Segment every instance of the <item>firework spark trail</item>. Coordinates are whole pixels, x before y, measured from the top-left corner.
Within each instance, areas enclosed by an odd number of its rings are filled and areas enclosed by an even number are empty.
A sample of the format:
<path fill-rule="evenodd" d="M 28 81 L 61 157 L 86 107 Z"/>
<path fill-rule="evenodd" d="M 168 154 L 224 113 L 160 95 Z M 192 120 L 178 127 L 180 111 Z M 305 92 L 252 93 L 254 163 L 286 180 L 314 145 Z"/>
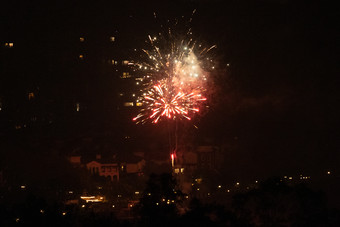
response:
<path fill-rule="evenodd" d="M 148 94 L 144 96 L 144 101 L 146 104 L 146 108 L 141 111 L 133 120 L 138 122 L 142 117 L 142 122 L 151 119 L 152 123 L 157 123 L 161 117 L 165 116 L 170 119 L 180 118 L 184 118 L 190 121 L 191 117 L 188 115 L 191 113 L 200 112 L 197 103 L 206 100 L 201 94 L 196 91 L 192 91 L 192 92 L 188 94 L 182 91 L 174 92 L 166 92 L 169 90 L 166 85 L 165 81 L 160 81 L 160 84 L 154 85 L 152 89 L 149 90 Z"/>
<path fill-rule="evenodd" d="M 191 116 L 199 111 L 201 105 L 207 99 L 202 95 L 206 90 L 206 82 L 208 74 L 206 68 L 211 65 L 211 59 L 204 57 L 210 51 L 217 46 L 215 45 L 208 48 L 198 44 L 191 38 L 192 32 L 191 28 L 188 29 L 184 38 L 178 38 L 173 30 L 169 28 L 164 32 L 156 36 L 148 35 L 147 41 L 149 48 L 142 49 L 145 55 L 146 59 L 136 64 L 139 70 L 143 70 L 149 79 L 145 81 L 146 88 L 144 93 L 140 98 L 144 107 L 138 115 L 132 119 L 138 123 L 144 123 L 148 121 L 156 123 L 162 118 L 175 119 L 177 118 L 191 120 Z"/>

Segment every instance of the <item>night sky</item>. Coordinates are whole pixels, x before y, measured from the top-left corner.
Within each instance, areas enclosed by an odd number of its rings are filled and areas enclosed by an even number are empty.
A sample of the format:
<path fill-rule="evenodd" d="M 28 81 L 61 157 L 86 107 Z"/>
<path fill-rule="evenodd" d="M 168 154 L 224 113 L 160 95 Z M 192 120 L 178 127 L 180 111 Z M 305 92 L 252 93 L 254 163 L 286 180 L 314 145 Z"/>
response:
<path fill-rule="evenodd" d="M 129 57 L 129 48 L 140 47 L 148 34 L 158 32 L 159 24 L 169 19 L 185 17 L 189 18 L 193 10 L 196 9 L 191 26 L 197 39 L 209 45 L 217 44 L 217 48 L 212 54 L 220 70 L 212 75 L 210 106 L 209 110 L 194 122 L 199 128 L 191 134 L 198 137 L 193 140 L 208 141 L 226 146 L 224 172 L 230 179 L 235 175 L 245 178 L 249 177 L 307 173 L 312 174 L 321 174 L 328 170 L 339 171 L 340 156 L 339 121 L 340 111 L 339 104 L 340 100 L 337 45 L 338 33 L 338 9 L 330 3 L 323 1 L 292 1 L 286 0 L 264 1 L 206 1 L 202 0 L 150 1 L 127 1 L 11 1 L 2 4 L 0 15 L 0 40 L 2 46 L 7 42 L 14 42 L 14 56 L 2 47 L 0 67 L 0 97 L 11 111 L 0 113 L 2 127 L 1 134 L 3 142 L 9 138 L 14 141 L 19 140 L 16 134 L 7 128 L 9 119 L 13 119 L 28 110 L 19 101 L 23 95 L 32 90 L 38 90 L 44 111 L 55 113 L 53 119 L 58 126 L 42 127 L 36 131 L 47 137 L 58 133 L 73 136 L 78 132 L 73 128 L 75 124 L 59 106 L 68 105 L 73 94 L 73 85 L 78 79 L 70 59 L 72 54 L 77 54 L 77 48 L 70 40 L 81 35 L 88 37 L 115 35 L 120 46 L 119 52 Z M 104 107 L 99 112 L 93 111 L 87 117 L 83 133 L 91 134 L 91 129 L 102 130 L 112 127 L 113 131 L 125 130 L 137 127 L 138 135 L 143 136 L 146 130 L 152 135 L 157 134 L 159 127 L 133 126 L 128 117 L 123 120 Z M 104 71 L 88 79 L 81 79 L 83 86 L 91 85 L 89 97 L 85 97 L 93 103 L 104 106 L 113 101 L 109 99 L 119 86 Z M 98 49 L 97 54 L 106 54 L 105 49 L 99 41 L 92 46 Z M 98 62 L 88 68 L 90 74 L 102 66 Z M 159 21 L 155 22 L 152 12 L 157 12 Z M 53 106 L 50 102 L 58 103 Z"/>

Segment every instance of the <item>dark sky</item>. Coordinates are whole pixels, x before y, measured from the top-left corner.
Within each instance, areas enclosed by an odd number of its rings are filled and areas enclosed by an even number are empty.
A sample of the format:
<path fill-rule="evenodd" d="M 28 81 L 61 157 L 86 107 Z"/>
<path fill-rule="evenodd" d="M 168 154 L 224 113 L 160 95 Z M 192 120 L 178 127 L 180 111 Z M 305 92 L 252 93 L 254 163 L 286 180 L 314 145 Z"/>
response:
<path fill-rule="evenodd" d="M 133 42 L 158 29 L 158 24 L 154 22 L 153 12 L 157 12 L 160 22 L 183 16 L 189 17 L 193 9 L 198 9 L 193 18 L 192 27 L 196 37 L 208 44 L 217 44 L 218 48 L 213 54 L 216 61 L 223 70 L 217 75 L 213 75 L 214 83 L 211 87 L 213 93 L 209 112 L 198 121 L 200 136 L 213 137 L 217 142 L 227 144 L 226 165 L 238 173 L 244 175 L 254 172 L 266 175 L 296 171 L 317 172 L 336 168 L 340 160 L 339 118 L 340 114 L 339 107 L 340 96 L 339 88 L 337 39 L 338 41 L 338 11 L 335 6 L 323 1 L 291 1 L 287 0 L 267 1 L 217 1 L 182 0 L 170 1 L 9 1 L 1 7 L 1 45 L 9 39 L 26 47 L 26 53 L 20 61 L 28 60 L 21 70 L 38 84 L 44 84 L 47 90 L 57 90 L 67 82 L 69 74 L 63 75 L 63 70 L 57 67 L 60 62 L 54 63 L 46 60 L 46 56 L 53 56 L 60 44 L 74 33 L 85 31 L 89 33 L 113 33 L 117 30 L 127 39 L 121 44 L 128 46 Z M 48 77 L 37 69 L 37 64 L 41 59 L 51 72 L 56 69 L 59 73 L 51 73 Z M 9 83 L 16 87 L 26 87 L 27 77 L 20 77 Z M 3 78 L 1 88 L 8 95 L 13 88 L 4 84 L 9 81 Z M 59 41 L 58 45 L 51 44 L 50 40 Z"/>

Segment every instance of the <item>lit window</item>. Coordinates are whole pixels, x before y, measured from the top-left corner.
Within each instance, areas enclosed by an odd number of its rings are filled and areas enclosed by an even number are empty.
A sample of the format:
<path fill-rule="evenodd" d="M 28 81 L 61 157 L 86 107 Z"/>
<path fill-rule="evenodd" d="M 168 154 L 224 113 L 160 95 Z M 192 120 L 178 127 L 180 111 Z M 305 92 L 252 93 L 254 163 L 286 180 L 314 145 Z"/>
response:
<path fill-rule="evenodd" d="M 113 36 L 111 36 L 110 39 L 111 42 L 114 42 L 115 41 L 115 37 Z"/>
<path fill-rule="evenodd" d="M 80 37 L 79 40 L 80 38 L 80 42 L 84 42 L 85 41 L 84 37 Z"/>
<path fill-rule="evenodd" d="M 85 56 L 81 54 L 80 56 L 79 54 L 79 59 L 83 59 L 84 57 Z"/>
<path fill-rule="evenodd" d="M 177 175 L 179 172 L 179 168 L 175 168 L 177 169 L 174 169 L 174 171 Z"/>
<path fill-rule="evenodd" d="M 132 76 L 128 73 L 130 72 L 123 72 L 123 76 L 122 74 L 121 78 L 129 78 Z"/>
<path fill-rule="evenodd" d="M 76 103 L 76 111 L 79 112 L 80 110 L 80 103 Z"/>
<path fill-rule="evenodd" d="M 137 101 L 136 106 L 142 106 L 144 104 L 142 102 L 138 102 Z"/>
<path fill-rule="evenodd" d="M 124 106 L 129 107 L 134 106 L 134 103 L 132 102 L 126 102 L 125 101 Z"/>
<path fill-rule="evenodd" d="M 123 61 L 122 62 L 123 65 L 128 65 L 129 63 L 129 61 L 127 60 L 125 60 Z"/>
<path fill-rule="evenodd" d="M 7 47 L 11 47 L 10 48 L 14 46 L 14 43 L 10 43 L 12 42 L 8 43 L 5 43 L 6 48 Z"/>
<path fill-rule="evenodd" d="M 118 62 L 112 59 L 111 62 L 112 65 L 117 65 Z"/>
<path fill-rule="evenodd" d="M 33 92 L 29 92 L 28 95 L 28 99 L 30 100 L 34 98 L 35 97 Z"/>
<path fill-rule="evenodd" d="M 184 172 L 184 168 L 182 168 L 180 170 L 182 174 Z"/>

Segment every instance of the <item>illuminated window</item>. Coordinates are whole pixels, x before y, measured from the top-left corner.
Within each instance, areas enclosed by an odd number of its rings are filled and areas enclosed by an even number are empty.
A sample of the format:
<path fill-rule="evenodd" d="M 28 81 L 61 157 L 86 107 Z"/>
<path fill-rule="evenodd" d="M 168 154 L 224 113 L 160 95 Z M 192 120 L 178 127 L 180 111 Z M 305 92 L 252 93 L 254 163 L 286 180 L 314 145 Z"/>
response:
<path fill-rule="evenodd" d="M 14 43 L 10 42 L 11 43 L 5 43 L 5 46 L 10 48 L 14 46 Z"/>
<path fill-rule="evenodd" d="M 129 63 L 129 61 L 127 60 L 125 60 L 123 61 L 122 62 L 123 65 L 128 65 Z"/>
<path fill-rule="evenodd" d="M 79 112 L 80 110 L 80 103 L 76 103 L 76 111 Z"/>
<path fill-rule="evenodd" d="M 123 72 L 123 76 L 122 74 L 121 78 L 129 78 L 132 76 L 128 73 L 130 72 Z"/>
<path fill-rule="evenodd" d="M 111 62 L 112 65 L 117 65 L 118 63 L 118 62 L 112 59 Z"/>
<path fill-rule="evenodd" d="M 179 168 L 175 168 L 177 169 L 174 169 L 174 171 L 177 175 L 179 172 Z"/>
<path fill-rule="evenodd" d="M 29 92 L 31 93 L 28 93 L 28 99 L 30 100 L 34 98 L 35 97 L 33 92 Z"/>
<path fill-rule="evenodd" d="M 180 171 L 182 174 L 184 172 L 184 168 L 181 168 Z"/>
<path fill-rule="evenodd" d="M 83 59 L 84 57 L 85 56 L 81 54 L 80 56 L 79 54 L 79 59 Z"/>
<path fill-rule="evenodd" d="M 144 104 L 142 102 L 138 102 L 137 101 L 136 106 L 142 106 Z"/>
<path fill-rule="evenodd" d="M 132 102 L 126 102 L 125 101 L 124 106 L 129 107 L 134 106 L 134 103 Z"/>
<path fill-rule="evenodd" d="M 115 37 L 113 36 L 111 36 L 110 39 L 111 42 L 114 42 L 115 41 Z"/>
<path fill-rule="evenodd" d="M 0 111 L 2 111 L 2 103 L 0 101 Z"/>
<path fill-rule="evenodd" d="M 84 42 L 85 41 L 84 37 L 81 37 L 79 38 L 80 42 Z"/>

